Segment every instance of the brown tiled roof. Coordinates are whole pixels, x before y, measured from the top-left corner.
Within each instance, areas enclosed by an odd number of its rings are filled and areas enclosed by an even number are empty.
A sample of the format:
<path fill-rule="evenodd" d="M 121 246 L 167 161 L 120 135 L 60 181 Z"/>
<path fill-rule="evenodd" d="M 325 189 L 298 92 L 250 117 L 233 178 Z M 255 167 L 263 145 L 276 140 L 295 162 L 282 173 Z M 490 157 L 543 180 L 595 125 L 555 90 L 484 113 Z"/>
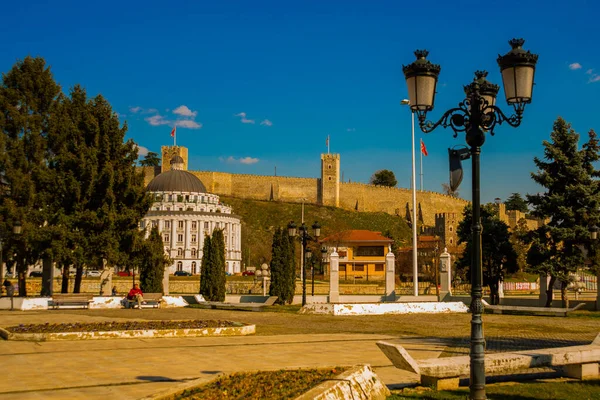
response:
<path fill-rule="evenodd" d="M 382 235 L 381 232 L 377 232 L 366 230 L 350 230 L 348 231 L 340 232 L 329 236 L 321 240 L 321 242 L 377 242 L 393 243 L 393 240 Z"/>

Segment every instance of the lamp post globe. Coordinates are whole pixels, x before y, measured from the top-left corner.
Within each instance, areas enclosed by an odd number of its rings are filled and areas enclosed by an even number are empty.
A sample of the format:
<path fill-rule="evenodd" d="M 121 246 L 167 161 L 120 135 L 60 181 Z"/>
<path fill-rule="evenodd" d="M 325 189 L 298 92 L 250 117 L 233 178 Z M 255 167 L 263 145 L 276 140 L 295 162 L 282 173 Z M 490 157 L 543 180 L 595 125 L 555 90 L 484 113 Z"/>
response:
<path fill-rule="evenodd" d="M 417 60 L 403 68 L 408 90 L 411 109 L 417 114 L 421 130 L 425 133 L 430 133 L 439 126 L 453 129 L 455 138 L 464 131 L 472 163 L 472 234 L 471 289 L 470 389 L 470 399 L 482 400 L 486 399 L 485 388 L 484 349 L 482 287 L 483 279 L 481 245 L 480 196 L 480 160 L 481 146 L 485 143 L 485 133 L 493 135 L 495 126 L 506 123 L 513 127 L 519 126 L 522 120 L 525 105 L 531 102 L 535 71 L 538 56 L 522 48 L 524 39 L 513 39 L 509 41 L 511 49 L 507 54 L 498 57 L 497 61 L 500 68 L 507 104 L 513 106 L 514 114 L 507 116 L 496 105 L 496 98 L 500 87 L 487 81 L 487 71 L 477 71 L 473 82 L 464 87 L 466 98 L 456 107 L 445 112 L 437 122 L 426 121 L 427 112 L 434 109 L 435 91 L 441 67 L 427 60 L 428 52 L 424 50 L 414 51 Z M 466 151 L 460 158 L 465 159 L 469 157 Z"/>

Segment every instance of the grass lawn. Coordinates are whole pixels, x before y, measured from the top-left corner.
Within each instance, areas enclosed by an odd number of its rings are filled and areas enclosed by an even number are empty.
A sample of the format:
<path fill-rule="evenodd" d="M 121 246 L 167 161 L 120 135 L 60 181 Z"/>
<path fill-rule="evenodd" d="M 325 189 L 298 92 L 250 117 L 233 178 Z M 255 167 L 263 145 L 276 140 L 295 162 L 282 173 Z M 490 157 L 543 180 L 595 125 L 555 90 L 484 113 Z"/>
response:
<path fill-rule="evenodd" d="M 553 382 L 539 381 L 524 383 L 507 383 L 486 385 L 486 393 L 489 400 L 584 400 L 600 399 L 600 380 L 593 380 L 584 382 L 572 381 Z M 420 399 L 443 400 L 463 400 L 468 397 L 469 392 L 468 388 L 451 391 L 441 391 L 437 392 L 429 390 L 407 389 L 393 393 L 387 400 Z"/>

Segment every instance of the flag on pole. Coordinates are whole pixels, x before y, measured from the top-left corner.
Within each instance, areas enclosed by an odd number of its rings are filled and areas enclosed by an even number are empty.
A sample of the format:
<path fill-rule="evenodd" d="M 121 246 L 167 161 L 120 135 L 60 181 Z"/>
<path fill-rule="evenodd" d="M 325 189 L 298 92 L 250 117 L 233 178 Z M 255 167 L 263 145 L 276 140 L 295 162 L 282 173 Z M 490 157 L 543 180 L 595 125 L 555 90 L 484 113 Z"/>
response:
<path fill-rule="evenodd" d="M 173 127 L 173 128 L 170 135 L 171 137 L 175 137 L 176 131 L 176 127 Z"/>
<path fill-rule="evenodd" d="M 428 152 L 424 143 L 422 139 L 420 139 L 420 145 L 421 153 L 426 156 L 428 156 Z"/>
<path fill-rule="evenodd" d="M 330 151 L 329 149 L 330 137 L 328 134 L 326 141 L 327 151 L 329 155 L 329 151 Z"/>

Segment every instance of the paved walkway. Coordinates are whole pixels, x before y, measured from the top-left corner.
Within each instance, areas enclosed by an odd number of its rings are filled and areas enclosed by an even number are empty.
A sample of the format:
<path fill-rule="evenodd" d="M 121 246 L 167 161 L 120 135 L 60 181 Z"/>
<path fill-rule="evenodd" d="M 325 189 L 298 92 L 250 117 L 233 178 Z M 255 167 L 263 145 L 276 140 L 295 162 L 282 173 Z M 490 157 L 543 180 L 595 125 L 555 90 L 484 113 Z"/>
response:
<path fill-rule="evenodd" d="M 340 334 L 334 335 L 310 334 L 302 335 L 151 339 L 118 339 L 85 341 L 37 342 L 0 341 L 0 362 L 2 366 L 0 385 L 0 400 L 21 399 L 136 399 L 185 384 L 191 380 L 212 380 L 216 374 L 243 371 L 306 367 L 319 367 L 367 363 L 372 365 L 382 380 L 389 385 L 406 385 L 417 381 L 417 376 L 394 368 L 374 343 L 379 340 L 398 340 L 416 358 L 436 357 L 446 348 L 443 342 L 431 339 L 362 334 Z M 0 313 L 0 325 L 8 326 L 20 318 L 16 313 Z M 103 317 L 73 316 L 74 321 L 99 321 Z M 36 322 L 36 315 L 28 313 L 27 322 Z M 39 313 L 40 322 L 48 319 L 48 313 Z M 67 323 L 68 315 L 61 313 L 61 320 Z"/>

